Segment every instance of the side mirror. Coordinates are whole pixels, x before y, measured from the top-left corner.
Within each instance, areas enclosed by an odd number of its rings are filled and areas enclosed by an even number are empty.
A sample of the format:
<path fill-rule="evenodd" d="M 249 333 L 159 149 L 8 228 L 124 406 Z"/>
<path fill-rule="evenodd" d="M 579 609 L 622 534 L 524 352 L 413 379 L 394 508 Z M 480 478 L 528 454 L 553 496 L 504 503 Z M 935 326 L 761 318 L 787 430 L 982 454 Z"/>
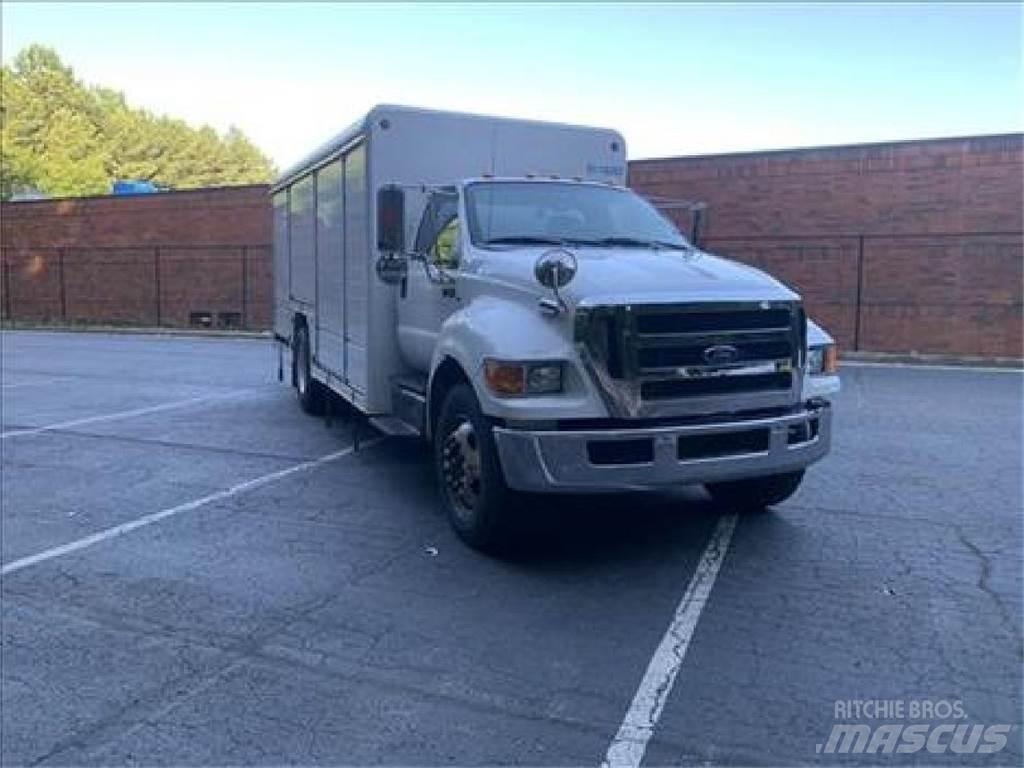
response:
<path fill-rule="evenodd" d="M 405 240 L 404 191 L 398 186 L 384 186 L 379 189 L 377 195 L 377 246 L 378 250 L 395 254 L 402 254 L 405 250 Z"/>
<path fill-rule="evenodd" d="M 567 309 L 565 302 L 560 294 L 559 289 L 570 283 L 577 273 L 578 263 L 576 257 L 572 252 L 558 247 L 545 252 L 537 260 L 534 267 L 534 274 L 537 281 L 543 286 L 552 290 L 555 300 L 543 299 L 539 302 L 542 312 L 554 316 Z"/>
<path fill-rule="evenodd" d="M 577 260 L 571 252 L 561 249 L 553 249 L 544 253 L 535 263 L 534 272 L 536 280 L 543 286 L 556 291 L 570 282 L 576 274 L 577 268 Z"/>

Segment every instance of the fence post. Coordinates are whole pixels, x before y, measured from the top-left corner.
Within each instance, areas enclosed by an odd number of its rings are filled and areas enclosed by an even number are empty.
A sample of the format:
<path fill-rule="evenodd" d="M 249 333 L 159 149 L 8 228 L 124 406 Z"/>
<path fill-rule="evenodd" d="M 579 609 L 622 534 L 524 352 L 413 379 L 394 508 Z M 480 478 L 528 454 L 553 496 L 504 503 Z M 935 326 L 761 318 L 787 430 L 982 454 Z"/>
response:
<path fill-rule="evenodd" d="M 6 317 L 9 322 L 13 323 L 14 319 L 13 314 L 13 306 L 12 289 L 10 256 L 9 251 L 3 261 L 2 268 L 2 274 Z"/>
<path fill-rule="evenodd" d="M 248 245 L 243 245 L 241 249 L 241 329 L 248 329 L 247 315 L 248 295 Z"/>
<path fill-rule="evenodd" d="M 65 248 L 62 247 L 58 249 L 59 290 L 62 323 L 66 325 L 68 320 L 67 313 L 66 281 L 65 274 Z"/>
<path fill-rule="evenodd" d="M 155 304 L 156 326 L 159 327 L 162 325 L 161 300 L 161 255 L 159 246 L 154 246 L 154 274 L 155 296 Z"/>
<path fill-rule="evenodd" d="M 857 270 L 857 276 L 855 310 L 854 351 L 860 351 L 861 324 L 862 304 L 864 273 L 864 254 L 865 236 L 861 233 L 858 237 Z"/>

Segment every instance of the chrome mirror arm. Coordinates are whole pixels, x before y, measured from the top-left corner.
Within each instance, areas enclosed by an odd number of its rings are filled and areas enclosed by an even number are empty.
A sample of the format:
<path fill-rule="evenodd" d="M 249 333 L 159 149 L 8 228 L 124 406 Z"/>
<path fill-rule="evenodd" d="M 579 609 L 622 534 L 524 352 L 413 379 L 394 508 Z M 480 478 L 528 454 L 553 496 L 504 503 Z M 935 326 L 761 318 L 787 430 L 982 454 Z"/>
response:
<path fill-rule="evenodd" d="M 432 283 L 443 286 L 455 285 L 455 277 L 447 270 L 432 264 L 429 261 L 423 254 L 419 254 L 419 258 L 427 278 Z"/>

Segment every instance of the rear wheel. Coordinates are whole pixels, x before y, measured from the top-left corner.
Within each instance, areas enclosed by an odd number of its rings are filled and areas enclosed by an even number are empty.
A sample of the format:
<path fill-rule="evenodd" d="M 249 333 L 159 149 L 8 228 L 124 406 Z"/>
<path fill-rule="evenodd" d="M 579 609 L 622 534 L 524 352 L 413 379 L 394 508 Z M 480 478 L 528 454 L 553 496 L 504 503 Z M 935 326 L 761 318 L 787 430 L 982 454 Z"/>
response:
<path fill-rule="evenodd" d="M 781 503 L 792 496 L 797 491 L 805 472 L 801 470 L 796 472 L 718 483 L 710 483 L 705 486 L 714 500 L 723 505 L 736 508 L 740 511 L 757 511 Z"/>
<path fill-rule="evenodd" d="M 511 531 L 511 501 L 514 495 L 506 486 L 501 469 L 490 423 L 480 408 L 474 392 L 468 384 L 457 384 L 446 394 L 434 434 L 434 458 L 440 494 L 446 514 L 454 530 L 467 544 L 482 551 L 496 552 L 509 542 Z"/>
<path fill-rule="evenodd" d="M 299 404 L 305 412 L 312 414 L 319 414 L 323 412 L 324 402 L 326 394 L 323 386 L 312 378 L 311 371 L 311 354 L 308 330 L 304 323 L 296 327 L 293 337 L 293 379 L 296 388 Z"/>

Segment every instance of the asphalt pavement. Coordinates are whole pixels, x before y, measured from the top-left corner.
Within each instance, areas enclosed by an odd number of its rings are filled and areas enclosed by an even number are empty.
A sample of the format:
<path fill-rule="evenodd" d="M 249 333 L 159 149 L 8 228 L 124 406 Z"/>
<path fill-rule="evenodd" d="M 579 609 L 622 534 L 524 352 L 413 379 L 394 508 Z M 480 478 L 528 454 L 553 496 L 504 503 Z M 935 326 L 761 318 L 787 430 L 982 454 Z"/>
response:
<path fill-rule="evenodd" d="M 725 515 L 699 488 L 654 495 L 531 499 L 529 545 L 509 560 L 489 559 L 462 546 L 440 514 L 426 447 L 389 438 L 353 448 L 353 423 L 325 424 L 300 412 L 290 389 L 276 380 L 277 356 L 269 340 L 8 331 L 0 336 L 2 486 L 0 532 L 0 765 L 491 765 L 599 765 L 609 751 L 685 603 L 686 643 L 674 645 L 673 673 L 645 742 L 642 764 L 837 764 L 1019 765 L 1022 760 L 1022 377 L 1021 373 L 865 365 L 843 370 L 832 454 L 811 470 L 797 495 L 770 513 L 739 516 L 703 601 L 689 599 Z M 840 755 L 828 745 L 836 724 L 912 722 L 1006 727 L 1005 747 L 984 754 L 935 738 L 942 751 L 875 749 Z M 890 707 L 886 717 L 854 717 L 842 708 L 867 702 Z M 916 719 L 900 709 L 925 704 L 940 711 Z M 946 716 L 941 705 L 957 703 L 964 714 Z"/>

